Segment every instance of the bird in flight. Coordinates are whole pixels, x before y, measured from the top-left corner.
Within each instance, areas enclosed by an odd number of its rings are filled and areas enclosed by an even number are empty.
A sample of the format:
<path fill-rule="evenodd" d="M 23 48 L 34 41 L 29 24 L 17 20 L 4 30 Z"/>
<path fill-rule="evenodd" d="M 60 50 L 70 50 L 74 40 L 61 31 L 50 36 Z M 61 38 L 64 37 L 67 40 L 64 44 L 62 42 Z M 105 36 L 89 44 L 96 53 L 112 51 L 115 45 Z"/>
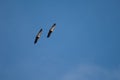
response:
<path fill-rule="evenodd" d="M 51 34 L 54 30 L 56 26 L 56 23 L 54 23 L 50 29 L 48 33 L 47 38 L 49 38 Z"/>
<path fill-rule="evenodd" d="M 42 31 L 42 27 L 36 36 L 34 43 L 35 44 L 36 44 L 41 35 L 43 30 Z"/>

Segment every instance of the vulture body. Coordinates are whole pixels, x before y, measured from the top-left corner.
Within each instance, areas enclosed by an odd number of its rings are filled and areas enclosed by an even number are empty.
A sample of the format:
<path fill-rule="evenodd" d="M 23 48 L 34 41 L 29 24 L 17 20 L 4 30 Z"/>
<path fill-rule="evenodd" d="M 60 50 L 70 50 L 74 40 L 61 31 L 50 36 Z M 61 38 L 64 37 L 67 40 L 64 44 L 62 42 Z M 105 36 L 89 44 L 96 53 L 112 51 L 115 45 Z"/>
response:
<path fill-rule="evenodd" d="M 43 30 L 41 28 L 40 30 L 36 36 L 34 43 L 35 44 L 36 44 L 41 35 Z"/>
<path fill-rule="evenodd" d="M 47 38 L 49 38 L 51 34 L 54 30 L 56 26 L 55 22 L 50 29 L 48 33 Z"/>

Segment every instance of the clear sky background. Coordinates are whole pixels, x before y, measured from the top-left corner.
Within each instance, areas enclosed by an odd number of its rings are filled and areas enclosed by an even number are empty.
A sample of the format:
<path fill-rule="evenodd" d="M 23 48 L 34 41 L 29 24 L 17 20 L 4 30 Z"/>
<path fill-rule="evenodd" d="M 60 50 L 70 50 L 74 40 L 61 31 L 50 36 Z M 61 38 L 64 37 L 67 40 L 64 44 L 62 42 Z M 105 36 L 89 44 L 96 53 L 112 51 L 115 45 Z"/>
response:
<path fill-rule="evenodd" d="M 120 80 L 120 0 L 0 0 L 0 80 Z M 41 37 L 36 45 L 34 45 L 34 40 L 36 35 L 41 28 L 43 28 L 43 32 Z M 47 38 L 47 33 L 54 22 L 57 25 L 54 32 L 52 33 L 50 38 Z"/>

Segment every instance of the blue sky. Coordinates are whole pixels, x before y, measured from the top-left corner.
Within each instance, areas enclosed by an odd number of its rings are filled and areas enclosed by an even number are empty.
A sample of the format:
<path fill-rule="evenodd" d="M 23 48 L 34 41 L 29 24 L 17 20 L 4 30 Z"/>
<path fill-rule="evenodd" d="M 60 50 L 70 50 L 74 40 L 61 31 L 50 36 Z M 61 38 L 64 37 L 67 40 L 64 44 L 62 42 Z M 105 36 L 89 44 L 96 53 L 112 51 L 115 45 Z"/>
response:
<path fill-rule="evenodd" d="M 0 44 L 0 80 L 120 80 L 120 35 L 120 0 L 8 0 L 0 0 L 0 37 L 1 35 Z M 43 32 L 40 39 L 36 45 L 34 45 L 34 40 L 36 35 L 40 28 L 43 28 Z M 50 38 L 47 38 L 47 34 L 50 28 L 53 23 L 56 23 L 57 25 L 55 29 Z"/>

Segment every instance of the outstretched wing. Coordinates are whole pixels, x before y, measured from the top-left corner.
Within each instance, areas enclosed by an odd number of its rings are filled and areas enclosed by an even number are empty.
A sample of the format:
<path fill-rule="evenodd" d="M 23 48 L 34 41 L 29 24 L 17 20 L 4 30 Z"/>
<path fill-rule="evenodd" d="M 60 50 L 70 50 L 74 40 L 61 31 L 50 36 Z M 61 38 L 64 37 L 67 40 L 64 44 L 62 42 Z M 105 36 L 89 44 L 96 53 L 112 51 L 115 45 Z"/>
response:
<path fill-rule="evenodd" d="M 36 44 L 42 33 L 42 29 L 40 29 L 40 30 L 36 36 L 34 43 L 35 44 Z"/>
<path fill-rule="evenodd" d="M 39 38 L 40 37 L 36 37 L 34 43 L 35 44 L 36 44 Z"/>
<path fill-rule="evenodd" d="M 49 38 L 51 34 L 54 30 L 56 26 L 56 24 L 53 24 L 48 33 L 47 38 Z"/>
<path fill-rule="evenodd" d="M 52 32 L 53 31 L 49 31 L 47 37 L 48 38 L 49 38 Z"/>

